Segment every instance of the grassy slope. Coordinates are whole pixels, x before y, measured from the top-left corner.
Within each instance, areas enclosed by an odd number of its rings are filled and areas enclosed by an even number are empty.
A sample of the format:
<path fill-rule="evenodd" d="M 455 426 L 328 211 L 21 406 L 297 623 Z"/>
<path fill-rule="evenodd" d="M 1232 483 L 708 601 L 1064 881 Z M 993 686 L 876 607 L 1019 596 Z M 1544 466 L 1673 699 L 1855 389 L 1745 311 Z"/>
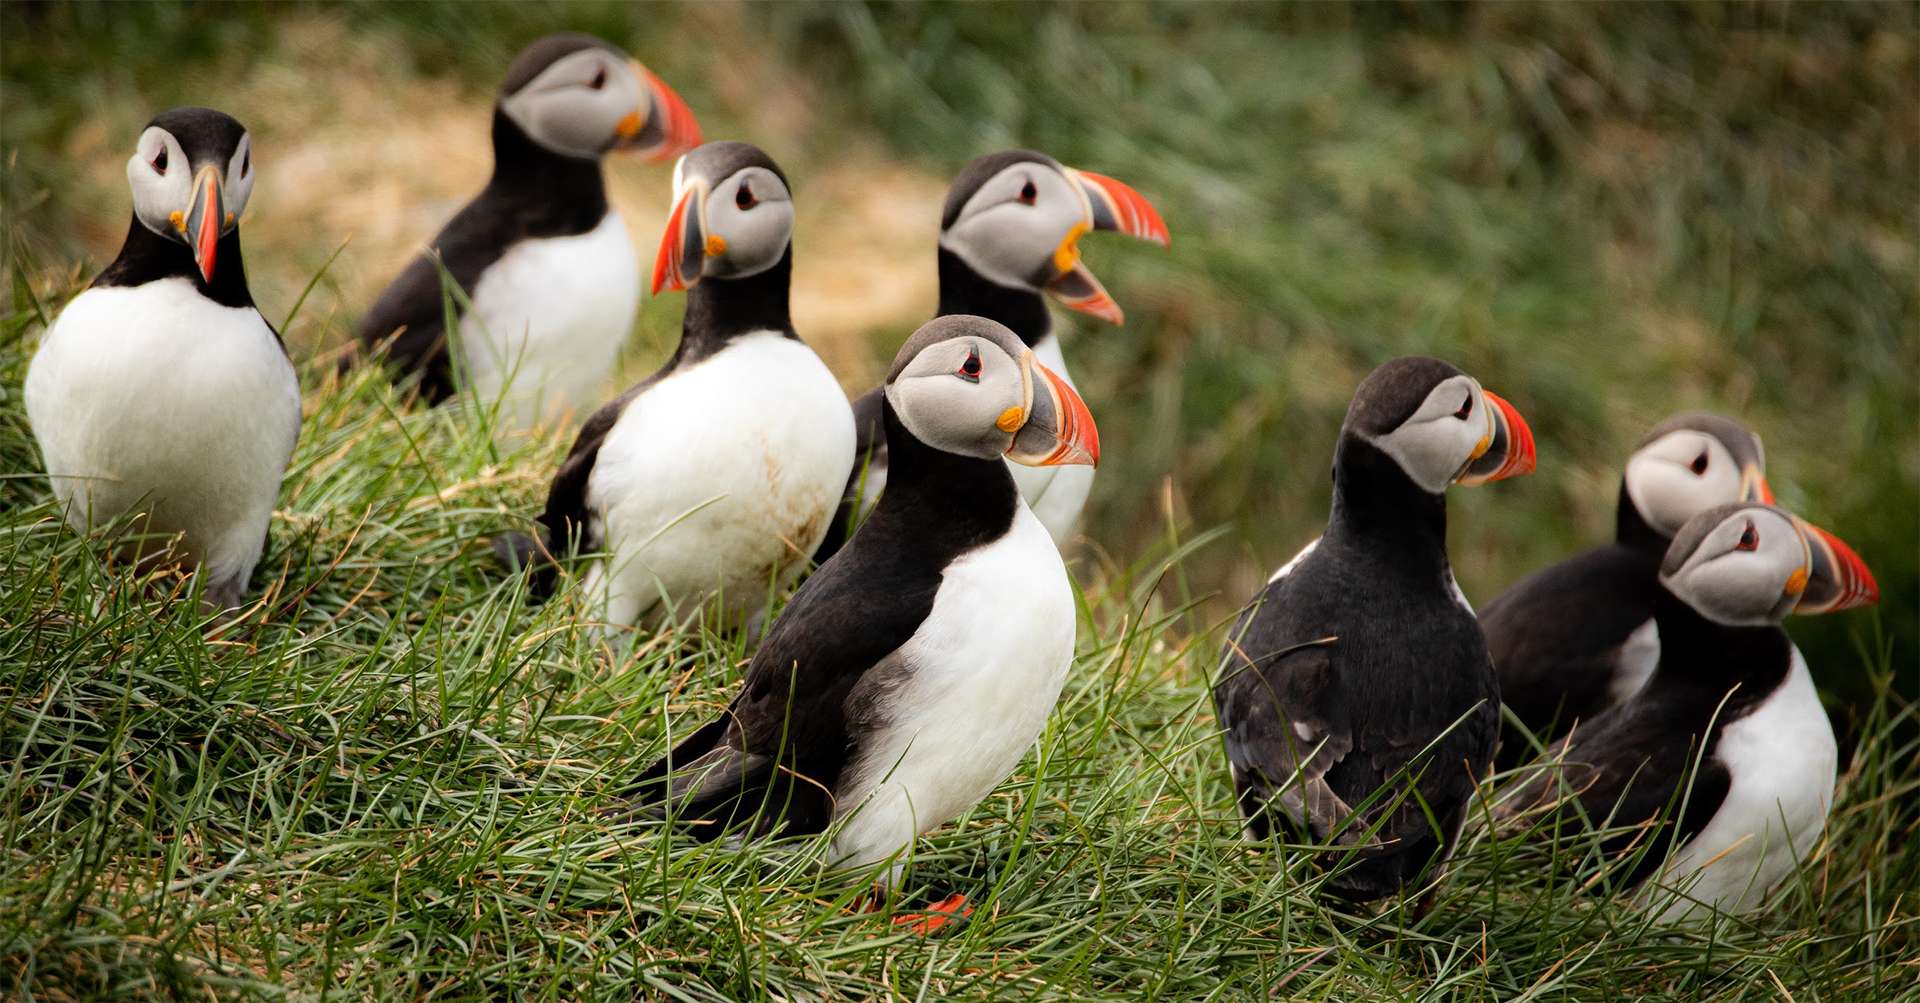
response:
<path fill-rule="evenodd" d="M 530 510 L 558 444 L 500 457 L 463 412 L 410 413 L 379 386 L 308 386 L 309 418 L 268 554 L 273 614 L 209 639 L 186 603 L 167 604 L 53 523 L 17 395 L 0 389 L 0 664 L 19 667 L 0 686 L 0 985 L 64 996 L 243 993 L 287 984 L 300 996 L 625 997 L 637 981 L 697 998 L 871 994 L 1201 998 L 1399 998 L 1428 989 L 1469 998 L 1768 996 L 1883 999 L 1912 989 L 1916 752 L 1890 681 L 1912 684 L 1916 406 L 1914 372 L 1913 39 L 1893 7 L 1835 26 L 1773 9 L 1580 16 L 1501 8 L 1409 27 L 1333 9 L 1048 8 L 1009 23 L 1000 8 L 753 8 L 749 35 L 772 66 L 801 66 L 822 111 L 781 155 L 797 175 L 874 130 L 942 172 L 977 150 L 1022 141 L 1135 182 L 1164 205 L 1177 237 L 1173 255 L 1103 244 L 1091 253 L 1133 320 L 1123 332 L 1076 331 L 1080 373 L 1099 412 L 1116 464 L 1104 473 L 1090 534 L 1123 560 L 1089 560 L 1080 663 L 1043 747 L 971 820 L 923 844 L 916 880 L 974 889 L 984 912 L 957 937 L 922 945 L 839 908 L 854 889 L 817 874 L 817 845 L 702 849 L 601 818 L 611 785 L 724 695 L 742 654 L 725 643 L 660 644 L 611 660 L 574 633 L 562 607 L 532 612 L 490 573 L 477 541 Z M 1604 531 L 1617 456 L 1666 408 L 1711 403 L 1749 415 L 1767 436 L 1782 500 L 1858 543 L 1889 588 L 1884 640 L 1860 619 L 1796 626 L 1857 738 L 1834 826 L 1804 878 L 1767 917 L 1704 934 L 1665 934 L 1545 873 L 1539 852 L 1477 837 L 1429 918 L 1346 916 L 1318 900 L 1300 863 L 1238 843 L 1203 692 L 1224 601 L 1313 530 L 1325 450 L 1352 381 L 1379 357 L 1404 350 L 1446 353 L 1516 399 L 1542 432 L 1543 475 L 1462 498 L 1455 547 L 1471 594 Z M 60 12 L 111 36 L 69 30 L 30 57 L 6 48 L 9 242 L 62 262 L 57 151 L 98 101 L 137 82 L 169 93 L 167 65 L 275 50 L 274 12 L 191 21 Z M 358 30 L 402 37 L 425 72 L 486 78 L 514 40 L 562 22 L 625 38 L 720 126 L 752 127 L 753 87 L 725 87 L 662 33 L 730 27 L 743 13 L 533 8 L 351 10 Z M 1168 548 L 1160 475 L 1173 474 L 1179 523 L 1231 528 L 1159 576 Z M 19 290 L 0 336 L 0 388 L 17 388 L 37 325 Z M 293 330 L 319 343 L 339 321 L 313 314 Z M 41 296 L 71 291 L 35 269 Z M 877 359 L 905 330 L 876 334 Z"/>

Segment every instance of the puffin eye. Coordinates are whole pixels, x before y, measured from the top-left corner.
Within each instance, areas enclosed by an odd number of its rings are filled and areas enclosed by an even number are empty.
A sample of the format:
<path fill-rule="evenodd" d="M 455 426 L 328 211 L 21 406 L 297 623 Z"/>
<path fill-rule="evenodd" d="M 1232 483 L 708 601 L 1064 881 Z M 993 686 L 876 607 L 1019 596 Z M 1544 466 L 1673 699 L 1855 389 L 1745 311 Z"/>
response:
<path fill-rule="evenodd" d="M 240 169 L 240 175 L 245 176 L 250 170 L 250 148 L 244 153 Z"/>
<path fill-rule="evenodd" d="M 1741 551 L 1754 551 L 1758 549 L 1759 538 L 1753 523 L 1749 519 L 1735 549 Z"/>
<path fill-rule="evenodd" d="M 1473 401 L 1472 395 L 1468 395 L 1460 407 L 1453 416 L 1458 419 L 1464 421 L 1468 419 L 1472 413 Z"/>
<path fill-rule="evenodd" d="M 1027 205 L 1031 205 L 1035 204 L 1037 197 L 1037 188 L 1034 182 L 1030 178 L 1024 184 L 1018 197 L 1018 201 Z"/>
<path fill-rule="evenodd" d="M 589 88 L 597 91 L 603 89 L 605 85 L 607 77 L 606 68 L 603 66 L 598 68 L 595 75 L 588 85 Z"/>
<path fill-rule="evenodd" d="M 169 154 L 167 146 L 163 144 L 151 162 L 152 169 L 160 175 L 164 175 L 168 169 Z"/>
<path fill-rule="evenodd" d="M 978 384 L 982 366 L 977 350 L 970 348 L 968 356 L 956 372 L 958 377 L 968 382 Z"/>
<path fill-rule="evenodd" d="M 1704 451 L 1691 462 L 1690 467 L 1691 471 L 1696 475 L 1704 475 L 1708 468 L 1709 464 L 1709 457 L 1708 452 Z M 1750 524 L 1748 533 L 1752 532 Z"/>
<path fill-rule="evenodd" d="M 743 181 L 737 190 L 734 200 L 737 208 L 744 211 L 750 209 L 759 203 L 747 182 Z"/>

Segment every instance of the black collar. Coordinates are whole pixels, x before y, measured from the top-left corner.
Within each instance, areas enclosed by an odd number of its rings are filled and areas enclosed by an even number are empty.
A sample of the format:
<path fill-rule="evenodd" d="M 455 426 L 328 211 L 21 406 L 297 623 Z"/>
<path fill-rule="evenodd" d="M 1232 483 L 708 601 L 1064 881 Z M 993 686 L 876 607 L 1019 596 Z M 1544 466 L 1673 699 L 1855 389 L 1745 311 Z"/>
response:
<path fill-rule="evenodd" d="M 118 256 L 92 283 L 93 287 L 132 287 L 162 279 L 179 277 L 188 279 L 202 295 L 225 307 L 254 307 L 247 284 L 238 227 L 220 238 L 216 252 L 216 271 L 211 284 L 204 279 L 190 249 L 182 242 L 166 238 L 148 229 L 135 215 L 130 224 L 128 235 Z"/>
<path fill-rule="evenodd" d="M 939 450 L 917 439 L 899 419 L 883 392 L 882 407 L 888 462 L 886 491 L 850 545 L 877 555 L 874 559 L 889 559 L 911 554 L 942 568 L 961 553 L 1001 538 L 1010 530 L 1020 501 L 1017 488 L 1004 460 L 975 458 Z"/>
<path fill-rule="evenodd" d="M 792 250 L 790 242 L 779 261 L 766 271 L 738 279 L 713 278 L 700 280 L 687 291 L 687 302 L 682 325 L 682 335 L 674 362 L 691 362 L 715 353 L 739 336 L 758 331 L 776 331 L 789 338 L 798 338 L 790 318 L 789 304 Z"/>
<path fill-rule="evenodd" d="M 1672 540 L 1648 524 L 1635 505 L 1628 491 L 1623 476 L 1616 505 L 1616 542 L 1631 549 L 1659 558 L 1663 557 Z"/>
<path fill-rule="evenodd" d="M 1722 722 L 1735 718 L 1771 694 L 1785 678 L 1791 664 L 1791 641 L 1778 625 L 1729 626 L 1710 621 L 1662 586 L 1655 601 L 1655 616 L 1660 644 L 1660 661 L 1648 686 L 1702 692 L 1700 714 L 1713 714 L 1721 697 L 1738 685 L 1720 713 Z"/>
<path fill-rule="evenodd" d="M 600 161 L 572 157 L 550 151 L 533 141 L 500 107 L 495 107 L 492 130 L 495 164 L 490 180 L 474 204 L 486 203 L 486 212 L 514 216 L 521 225 L 512 230 L 525 236 L 562 236 L 590 232 L 607 216 L 608 208 Z"/>
<path fill-rule="evenodd" d="M 1444 495 L 1428 492 L 1413 482 L 1393 459 L 1372 443 L 1344 432 L 1335 457 L 1333 473 L 1334 488 L 1327 535 L 1338 538 L 1367 538 L 1369 547 L 1393 554 L 1397 561 L 1441 569 L 1446 568 L 1446 511 Z"/>
<path fill-rule="evenodd" d="M 939 301 L 936 316 L 961 314 L 980 316 L 1000 323 L 1007 327 L 1029 347 L 1036 345 L 1051 332 L 1051 317 L 1040 293 L 998 284 L 986 278 L 945 247 L 938 248 Z"/>

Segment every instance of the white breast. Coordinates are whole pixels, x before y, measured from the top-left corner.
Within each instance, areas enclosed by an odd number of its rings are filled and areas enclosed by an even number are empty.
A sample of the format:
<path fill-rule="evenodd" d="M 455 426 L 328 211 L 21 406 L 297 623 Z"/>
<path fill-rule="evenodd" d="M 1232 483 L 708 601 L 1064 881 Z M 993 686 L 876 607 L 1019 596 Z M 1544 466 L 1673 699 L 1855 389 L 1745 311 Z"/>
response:
<path fill-rule="evenodd" d="M 1289 574 L 1316 549 L 1320 539 L 1315 538 L 1292 558 L 1273 573 L 1268 580 L 1268 585 L 1278 581 Z"/>
<path fill-rule="evenodd" d="M 25 402 L 56 495 L 76 529 L 103 523 L 138 508 L 149 513 L 148 532 L 182 533 L 189 555 L 208 570 L 210 591 L 230 581 L 243 582 L 259 558 L 281 481 L 301 423 L 298 381 L 275 336 L 255 309 L 223 307 L 201 295 L 189 280 L 175 278 L 129 287 L 91 288 L 71 301 L 44 338 L 26 377 Z"/>
<path fill-rule="evenodd" d="M 1609 684 L 1609 696 L 1613 704 L 1623 703 L 1638 693 L 1652 676 L 1658 665 L 1660 646 L 1657 621 L 1650 618 L 1628 636 L 1616 654 L 1613 676 Z"/>
<path fill-rule="evenodd" d="M 471 293 L 472 306 L 460 324 L 460 352 L 470 389 L 484 405 L 499 404 L 497 429 L 510 434 L 546 421 L 563 422 L 586 415 L 599 402 L 629 331 L 641 297 L 639 261 L 618 212 L 610 210 L 594 229 L 583 234 L 520 241 L 483 272 Z"/>
<path fill-rule="evenodd" d="M 1008 462 L 1022 495 L 1058 546 L 1064 546 L 1073 536 L 1090 493 L 1096 468 L 1085 465 L 1035 467 Z M 1037 360 L 1073 385 L 1056 336 L 1050 333 L 1032 347 Z"/>
<path fill-rule="evenodd" d="M 1837 772 L 1837 749 L 1832 729 L 1816 693 L 1802 655 L 1795 648 L 1788 677 L 1757 709 L 1722 728 L 1714 755 L 1732 776 L 1728 795 L 1710 822 L 1667 863 L 1660 884 L 1685 894 L 1669 902 L 1670 892 L 1650 887 L 1642 899 L 1658 904 L 1663 920 L 1678 920 L 1693 914 L 1698 902 L 1713 904 L 1725 912 L 1744 913 L 1757 907 L 1768 892 L 1788 876 L 1819 839 L 1831 804 Z"/>
<path fill-rule="evenodd" d="M 656 383 L 630 403 L 603 442 L 588 483 L 587 504 L 595 533 L 611 557 L 592 566 L 586 585 L 614 626 L 687 615 L 717 591 L 732 618 L 754 613 L 801 571 L 826 531 L 854 461 L 854 429 L 850 404 L 827 368 L 806 344 L 771 331 L 740 337 L 722 351 Z"/>
<path fill-rule="evenodd" d="M 899 653 L 908 667 L 906 682 L 887 697 L 884 730 L 862 737 L 860 758 L 849 765 L 836 796 L 838 816 L 845 820 L 833 843 L 833 856 L 840 866 L 871 866 L 910 846 L 914 838 L 968 811 L 1008 776 L 1041 732 L 1063 686 L 1076 641 L 1073 593 L 1055 545 L 1035 516 L 1022 504 L 1009 533 L 993 544 L 963 556 L 947 569 L 929 616 Z"/>

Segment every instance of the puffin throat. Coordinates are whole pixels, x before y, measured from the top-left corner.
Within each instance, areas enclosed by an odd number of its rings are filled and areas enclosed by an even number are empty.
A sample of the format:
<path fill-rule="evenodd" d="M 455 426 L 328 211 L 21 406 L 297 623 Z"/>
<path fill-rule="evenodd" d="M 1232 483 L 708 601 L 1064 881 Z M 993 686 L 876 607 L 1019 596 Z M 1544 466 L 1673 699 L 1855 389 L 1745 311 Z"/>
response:
<path fill-rule="evenodd" d="M 948 249 L 941 247 L 938 251 L 939 298 L 936 316 L 961 315 L 980 316 L 1007 326 L 1027 347 L 1034 347 L 1051 332 L 1051 317 L 1042 294 L 1036 291 L 1002 285 L 989 280 Z"/>

